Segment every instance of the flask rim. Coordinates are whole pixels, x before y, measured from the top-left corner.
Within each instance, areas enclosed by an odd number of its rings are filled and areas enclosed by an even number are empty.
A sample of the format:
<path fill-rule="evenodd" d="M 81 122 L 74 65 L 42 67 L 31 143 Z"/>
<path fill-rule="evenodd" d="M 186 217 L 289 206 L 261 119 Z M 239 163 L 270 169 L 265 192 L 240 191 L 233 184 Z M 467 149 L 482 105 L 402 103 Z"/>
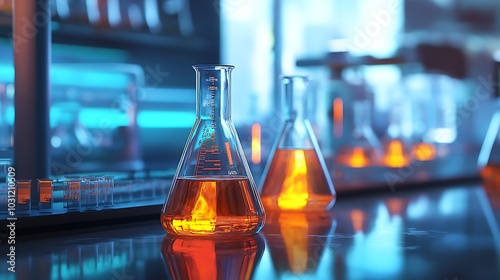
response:
<path fill-rule="evenodd" d="M 301 79 L 307 82 L 312 80 L 311 79 L 308 75 L 281 75 L 280 78 L 282 80 L 286 80 Z"/>
<path fill-rule="evenodd" d="M 194 64 L 196 65 L 192 65 L 192 68 L 196 70 L 220 70 L 227 69 L 231 70 L 235 68 L 235 66 L 234 65 L 226 64 Z"/>

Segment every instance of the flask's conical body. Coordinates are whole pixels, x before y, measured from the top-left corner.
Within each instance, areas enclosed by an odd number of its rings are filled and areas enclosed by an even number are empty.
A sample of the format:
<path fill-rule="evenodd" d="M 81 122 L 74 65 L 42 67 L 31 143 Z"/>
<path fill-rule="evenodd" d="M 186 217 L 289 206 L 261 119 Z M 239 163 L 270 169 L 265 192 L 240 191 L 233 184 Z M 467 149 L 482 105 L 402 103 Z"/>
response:
<path fill-rule="evenodd" d="M 293 76 L 283 78 L 283 83 L 285 95 L 285 111 L 286 117 L 283 127 L 269 158 L 263 177 L 263 183 L 261 189 L 261 197 L 265 208 L 269 210 L 285 210 L 322 211 L 332 207 L 337 197 L 328 171 L 317 142 L 316 138 L 309 122 L 305 115 L 307 105 L 306 101 L 308 81 L 306 77 Z"/>
<path fill-rule="evenodd" d="M 246 159 L 230 116 L 230 85 L 232 66 L 216 65 L 199 65 L 193 67 L 196 72 L 196 120 L 185 147 L 167 199 L 161 213 L 161 224 L 168 233 L 174 235 L 244 235 L 258 233 L 265 223 L 265 213 Z"/>

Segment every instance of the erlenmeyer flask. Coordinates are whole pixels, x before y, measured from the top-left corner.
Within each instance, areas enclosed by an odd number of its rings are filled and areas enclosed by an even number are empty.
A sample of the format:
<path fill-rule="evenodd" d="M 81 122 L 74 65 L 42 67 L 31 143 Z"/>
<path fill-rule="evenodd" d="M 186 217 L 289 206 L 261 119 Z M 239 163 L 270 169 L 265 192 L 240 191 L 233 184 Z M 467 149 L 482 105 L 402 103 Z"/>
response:
<path fill-rule="evenodd" d="M 282 79 L 282 84 L 285 97 L 284 107 L 286 115 L 284 125 L 272 151 L 262 177 L 261 198 L 265 208 L 271 210 L 298 210 L 315 211 L 328 209 L 332 207 L 337 197 L 328 171 L 313 131 L 306 116 L 308 85 L 308 78 L 300 76 L 287 76 Z"/>
<path fill-rule="evenodd" d="M 393 105 L 390 111 L 389 122 L 386 134 L 382 141 L 383 150 L 382 153 L 381 165 L 392 168 L 399 168 L 404 167 L 410 164 L 410 150 L 408 141 L 406 141 L 403 130 L 407 125 L 405 117 L 408 113 L 406 109 L 408 104 L 404 101 L 402 97 L 397 95 L 393 101 Z"/>
<path fill-rule="evenodd" d="M 382 149 L 381 144 L 374 132 L 371 125 L 370 104 L 370 100 L 366 99 L 362 99 L 358 100 L 355 100 L 353 104 L 354 120 L 354 127 L 352 137 L 347 145 L 341 148 L 337 157 L 337 161 L 344 165 L 356 168 L 360 168 L 374 165 L 380 158 Z"/>
<path fill-rule="evenodd" d="M 168 233 L 174 235 L 241 235 L 254 234 L 260 231 L 265 221 L 265 213 L 256 187 L 230 115 L 231 77 L 231 72 L 234 67 L 227 65 L 195 65 L 196 79 L 196 120 L 185 147 L 175 174 L 169 194 L 161 212 L 161 224 Z"/>

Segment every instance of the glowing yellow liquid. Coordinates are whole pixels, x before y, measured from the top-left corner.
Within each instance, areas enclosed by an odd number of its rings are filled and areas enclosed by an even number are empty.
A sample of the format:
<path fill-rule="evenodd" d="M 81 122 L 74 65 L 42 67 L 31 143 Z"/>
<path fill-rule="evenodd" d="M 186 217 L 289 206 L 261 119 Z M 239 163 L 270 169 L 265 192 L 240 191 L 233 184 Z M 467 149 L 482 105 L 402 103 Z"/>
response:
<path fill-rule="evenodd" d="M 404 151 L 404 146 L 402 142 L 399 140 L 391 140 L 387 145 L 386 149 L 386 153 L 384 156 L 383 162 L 385 166 L 390 167 L 398 168 L 399 167 L 403 167 L 408 165 L 410 161 L 409 156 L 405 150 Z"/>
<path fill-rule="evenodd" d="M 350 167 L 359 168 L 366 167 L 374 164 L 375 156 L 375 151 L 371 148 L 367 148 L 359 146 L 356 146 L 351 148 L 347 148 L 343 149 L 337 159 L 339 163 Z"/>
<path fill-rule="evenodd" d="M 324 210 L 332 206 L 335 199 L 335 195 L 329 182 L 326 177 L 330 174 L 325 174 L 317 155 L 314 150 L 288 149 L 277 149 L 270 164 L 269 169 L 262 188 L 262 201 L 266 209 L 275 210 Z"/>
<path fill-rule="evenodd" d="M 205 178 L 188 179 L 184 178 L 177 179 L 161 214 L 161 223 L 163 227 L 169 234 L 178 235 L 211 235 L 220 233 L 240 235 L 257 233 L 262 228 L 265 218 L 264 214 L 259 212 L 260 205 L 257 197 L 253 194 L 248 178 L 231 178 L 225 179 L 219 178 L 215 179 Z"/>

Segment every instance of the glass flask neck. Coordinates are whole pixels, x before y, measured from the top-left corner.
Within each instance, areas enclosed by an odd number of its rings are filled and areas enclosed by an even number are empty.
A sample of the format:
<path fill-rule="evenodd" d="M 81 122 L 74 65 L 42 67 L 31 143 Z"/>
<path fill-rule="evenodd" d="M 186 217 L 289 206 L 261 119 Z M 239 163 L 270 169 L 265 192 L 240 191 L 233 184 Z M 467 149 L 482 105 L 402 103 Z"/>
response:
<path fill-rule="evenodd" d="M 308 85 L 309 81 L 307 77 L 303 76 L 286 76 L 282 78 L 282 83 L 284 94 L 284 105 L 285 121 L 306 120 L 307 118 L 306 113 L 307 103 Z"/>
<path fill-rule="evenodd" d="M 222 119 L 231 119 L 231 110 L 230 106 L 231 102 L 230 98 L 231 82 L 231 73 L 235 66 L 227 65 L 195 65 L 193 67 L 196 73 L 196 119 L 214 120 L 219 118 Z"/>

